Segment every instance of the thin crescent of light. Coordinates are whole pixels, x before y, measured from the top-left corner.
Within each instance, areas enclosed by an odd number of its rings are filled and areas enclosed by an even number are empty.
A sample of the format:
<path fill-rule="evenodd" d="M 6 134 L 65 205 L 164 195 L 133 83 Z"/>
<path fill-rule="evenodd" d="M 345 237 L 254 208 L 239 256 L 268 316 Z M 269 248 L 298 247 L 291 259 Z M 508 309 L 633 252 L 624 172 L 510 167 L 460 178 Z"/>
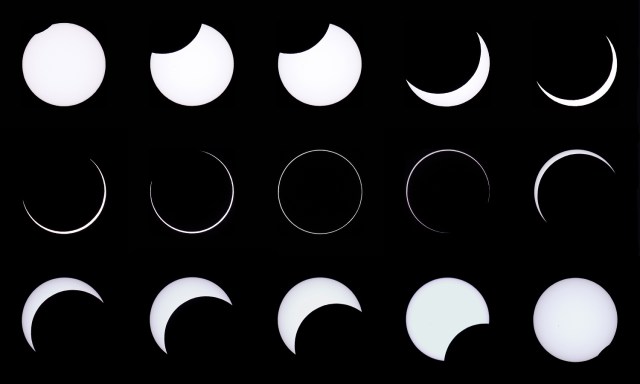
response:
<path fill-rule="evenodd" d="M 24 335 L 31 348 L 35 351 L 35 348 L 32 339 L 31 331 L 32 325 L 36 312 L 45 301 L 54 295 L 66 291 L 80 291 L 90 294 L 103 302 L 102 298 L 91 286 L 80 280 L 72 278 L 62 277 L 64 278 L 55 278 L 45 282 L 36 288 L 27 299 L 23 308 L 22 317 L 22 327 Z"/>
<path fill-rule="evenodd" d="M 206 279 L 195 277 L 188 277 L 173 281 L 160 291 L 153 302 L 149 317 L 151 330 L 154 339 L 160 348 L 167 354 L 165 342 L 165 330 L 170 318 L 177 309 L 183 304 L 190 300 L 201 297 L 210 297 L 219 299 L 231 304 L 231 301 L 226 292 L 216 284 Z"/>
<path fill-rule="evenodd" d="M 607 79 L 599 89 L 591 95 L 581 99 L 576 99 L 572 100 L 559 98 L 549 93 L 537 82 L 539 87 L 547 97 L 559 104 L 574 107 L 584 106 L 593 103 L 602 97 L 609 90 L 613 83 L 617 72 L 617 58 L 615 49 L 609 38 L 605 36 L 610 45 L 612 56 L 612 64 L 610 73 Z"/>
<path fill-rule="evenodd" d="M 91 159 L 90 159 L 92 163 L 96 166 L 100 175 L 103 185 L 104 192 L 102 201 L 98 211 L 94 217 L 86 224 L 79 228 L 73 230 L 65 231 L 60 231 L 51 229 L 44 226 L 37 222 L 30 213 L 27 208 L 26 204 L 23 199 L 23 205 L 25 210 L 27 214 L 34 223 L 42 229 L 51 233 L 64 235 L 76 233 L 81 231 L 85 229 L 95 222 L 102 212 L 105 205 L 107 194 L 106 183 L 103 175 L 100 169 L 96 163 Z"/>
<path fill-rule="evenodd" d="M 282 301 L 278 311 L 278 327 L 282 340 L 292 353 L 296 354 L 295 342 L 298 329 L 307 316 L 317 309 L 327 305 L 338 304 L 346 305 L 362 312 L 361 306 L 355 294 L 346 286 L 342 283 L 333 279 L 322 277 L 315 277 L 303 281 L 295 285 L 285 296 Z"/>
<path fill-rule="evenodd" d="M 615 173 L 615 171 L 611 165 L 602 157 L 592 152 L 584 150 L 578 149 L 574 149 L 561 152 L 552 157 L 543 165 L 538 174 L 535 181 L 534 188 L 534 199 L 538 212 L 545 222 L 547 222 L 541 211 L 538 198 L 539 185 L 544 174 L 548 169 L 552 165 L 559 160 L 563 158 L 571 155 L 575 155 L 579 154 L 593 157 L 603 162 Z"/>
<path fill-rule="evenodd" d="M 442 107 L 458 106 L 470 100 L 478 94 L 483 87 L 488 77 L 490 66 L 490 56 L 486 45 L 479 33 L 477 33 L 481 47 L 481 51 L 478 65 L 475 72 L 469 80 L 464 85 L 453 91 L 445 93 L 432 93 L 426 92 L 414 86 L 407 80 L 406 81 L 413 92 L 422 100 L 430 104 Z"/>
<path fill-rule="evenodd" d="M 285 167 L 279 178 L 277 189 L 277 196 L 279 205 L 282 212 L 285 217 L 293 226 L 306 233 L 317 235 L 324 235 L 336 232 L 347 226 L 356 216 L 360 208 L 363 197 L 363 185 L 359 173 L 355 167 L 346 157 L 334 151 L 323 149 L 317 149 L 304 152 L 292 159 Z M 280 195 L 280 187 L 283 176 L 289 166 L 297 159 L 302 156 L 312 152 L 327 152 L 338 156 L 345 160 L 354 170 L 358 179 L 360 187 L 360 198 L 356 210 L 351 218 L 343 225 L 336 229 L 324 232 L 316 232 L 307 230 L 294 223 L 286 214 L 281 202 Z"/>
<path fill-rule="evenodd" d="M 201 230 L 189 231 L 180 229 L 175 227 L 171 225 L 162 218 L 156 208 L 153 202 L 152 195 L 152 183 L 150 183 L 150 189 L 149 194 L 152 207 L 156 215 L 160 220 L 164 224 L 171 229 L 177 232 L 185 234 L 200 234 L 208 231 L 214 228 L 220 224 L 226 217 L 230 211 L 232 206 L 235 192 L 233 180 L 229 170 L 223 162 L 217 157 L 210 153 L 205 151 L 201 151 L 217 160 L 224 168 L 229 178 L 231 185 L 231 197 L 229 205 L 226 211 L 219 220 L 209 227 L 205 228 Z"/>
<path fill-rule="evenodd" d="M 405 187 L 406 200 L 410 211 L 414 218 L 422 225 L 426 228 L 434 232 L 444 234 L 449 232 L 441 231 L 437 230 L 428 226 L 420 220 L 412 209 L 409 197 L 409 185 L 412 175 L 414 171 L 421 162 L 427 158 L 435 154 L 442 152 L 452 152 L 461 154 L 466 156 L 473 160 L 480 168 L 485 176 L 488 186 L 488 195 L 487 202 L 489 202 L 490 196 L 490 184 L 488 176 L 481 164 L 474 158 L 470 155 L 464 152 L 458 150 L 452 149 L 442 149 L 430 153 L 420 159 L 414 166 L 411 170 L 407 179 L 406 188 Z"/>

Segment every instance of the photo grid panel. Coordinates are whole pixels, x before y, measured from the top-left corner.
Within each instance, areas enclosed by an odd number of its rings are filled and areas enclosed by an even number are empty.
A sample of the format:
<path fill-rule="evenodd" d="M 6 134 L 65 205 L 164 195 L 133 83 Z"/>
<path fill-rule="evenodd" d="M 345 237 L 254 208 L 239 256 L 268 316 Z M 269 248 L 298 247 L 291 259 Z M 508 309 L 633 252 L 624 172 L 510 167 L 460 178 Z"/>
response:
<path fill-rule="evenodd" d="M 19 5 L 0 28 L 8 47 L 1 65 L 7 91 L 3 104 L 5 248 L 2 328 L 8 376 L 23 375 L 27 380 L 60 379 L 85 382 L 97 378 L 187 382 L 262 378 L 293 382 L 313 377 L 336 380 L 369 380 L 385 375 L 403 383 L 425 375 L 428 380 L 513 379 L 517 377 L 586 379 L 607 374 L 614 379 L 632 373 L 633 346 L 637 343 L 634 278 L 638 247 L 638 95 L 639 9 L 636 3 L 571 6 L 540 2 L 509 4 L 417 5 L 401 2 L 377 8 L 257 5 L 253 8 L 207 4 L 143 11 L 109 3 L 99 9 Z"/>

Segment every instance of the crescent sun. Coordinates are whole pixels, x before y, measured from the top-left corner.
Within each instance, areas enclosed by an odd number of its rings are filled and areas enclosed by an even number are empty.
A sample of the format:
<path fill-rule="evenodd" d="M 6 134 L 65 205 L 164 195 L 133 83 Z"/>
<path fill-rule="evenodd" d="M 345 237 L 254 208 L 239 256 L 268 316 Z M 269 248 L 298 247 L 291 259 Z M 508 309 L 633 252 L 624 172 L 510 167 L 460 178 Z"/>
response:
<path fill-rule="evenodd" d="M 478 94 L 483 87 L 488 77 L 490 66 L 490 56 L 486 45 L 479 33 L 477 33 L 481 50 L 478 65 L 475 72 L 469 80 L 461 87 L 453 91 L 445 93 L 432 93 L 426 92 L 414 86 L 407 79 L 406 81 L 411 90 L 422 100 L 430 104 L 442 107 L 458 106 L 470 100 Z"/>
<path fill-rule="evenodd" d="M 611 165 L 602 157 L 592 152 L 584 150 L 578 149 L 574 149 L 561 152 L 552 157 L 543 165 L 538 174 L 535 181 L 534 188 L 534 199 L 536 207 L 542 219 L 546 222 L 546 219 L 543 215 L 539 203 L 539 188 L 541 180 L 548 168 L 556 162 L 561 159 L 571 155 L 585 155 L 593 157 L 600 160 L 604 163 L 615 173 L 615 171 Z"/>
<path fill-rule="evenodd" d="M 296 354 L 295 344 L 297 332 L 305 318 L 314 311 L 327 305 L 340 304 L 349 306 L 361 312 L 362 312 L 361 306 L 356 296 L 350 289 L 340 282 L 329 278 L 321 277 L 316 277 L 302 281 L 289 290 L 283 299 L 278 311 L 278 328 L 282 339 L 286 346 L 292 353 Z"/>
<path fill-rule="evenodd" d="M 193 299 L 203 297 L 210 297 L 222 300 L 231 305 L 231 301 L 225 291 L 216 284 L 208 280 L 197 277 L 186 277 L 174 281 L 166 286 L 159 292 L 154 301 L 151 308 L 149 319 L 152 335 L 157 345 L 167 354 L 167 349 L 165 343 L 165 332 L 169 321 L 174 312 L 183 304 Z"/>
<path fill-rule="evenodd" d="M 32 292 L 27 299 L 24 305 L 22 315 L 22 329 L 25 337 L 28 343 L 35 352 L 35 349 L 32 338 L 32 324 L 37 311 L 43 303 L 51 297 L 59 293 L 67 291 L 79 291 L 87 293 L 95 297 L 102 302 L 103 301 L 99 294 L 91 286 L 84 282 L 74 278 L 62 277 L 52 279 L 43 283 Z"/>
<path fill-rule="evenodd" d="M 544 94 L 552 100 L 559 104 L 567 106 L 576 107 L 588 105 L 596 101 L 606 94 L 612 85 L 616 76 L 617 70 L 617 58 L 615 49 L 609 38 L 605 36 L 610 45 L 612 56 L 612 63 L 610 72 L 608 77 L 602 86 L 595 92 L 591 95 L 580 99 L 563 99 L 555 96 L 546 91 L 540 84 L 539 81 L 537 84 Z"/>

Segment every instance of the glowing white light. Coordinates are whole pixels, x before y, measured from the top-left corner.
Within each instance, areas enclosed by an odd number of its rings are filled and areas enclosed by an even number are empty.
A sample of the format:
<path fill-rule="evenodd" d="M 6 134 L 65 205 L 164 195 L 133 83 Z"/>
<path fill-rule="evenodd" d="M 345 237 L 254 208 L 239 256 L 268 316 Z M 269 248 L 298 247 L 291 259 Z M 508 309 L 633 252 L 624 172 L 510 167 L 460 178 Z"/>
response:
<path fill-rule="evenodd" d="M 305 280 L 294 286 L 284 297 L 278 311 L 278 328 L 282 339 L 287 347 L 295 354 L 295 343 L 297 332 L 302 322 L 310 313 L 323 306 L 334 304 L 343 304 L 362 311 L 359 303 L 356 297 L 351 290 L 341 283 L 336 280 L 320 277 Z"/>
<path fill-rule="evenodd" d="M 479 166 L 483 173 L 487 182 L 488 192 L 487 203 L 490 198 L 490 184 L 488 176 L 481 164 L 474 158 L 470 155 L 464 152 L 458 150 L 450 149 L 444 149 L 442 150 L 438 150 L 430 153 L 421 158 L 414 166 L 410 172 L 407 181 L 405 188 L 405 195 L 408 206 L 410 211 L 413 216 L 421 225 L 430 230 L 437 233 L 448 233 L 448 232 L 437 230 L 433 228 L 426 225 L 423 221 L 419 219 L 415 212 L 414 212 L 410 202 L 409 193 L 410 184 L 413 173 L 416 169 L 424 160 L 433 155 L 444 152 L 451 152 L 461 154 L 469 158 L 475 162 Z"/>
<path fill-rule="evenodd" d="M 28 43 L 23 54 L 22 64 L 23 76 L 30 90 L 40 99 L 47 103 L 57 106 L 72 106 L 83 102 L 92 96 L 99 88 L 104 77 L 106 66 L 105 56 L 99 41 L 87 29 L 74 24 L 60 23 L 51 25 L 48 29 L 33 36 Z"/>
<path fill-rule="evenodd" d="M 65 231 L 54 230 L 46 227 L 37 222 L 26 207 L 26 204 L 23 200 L 23 206 L 26 212 L 29 217 L 36 225 L 42 229 L 51 233 L 64 235 L 69 234 L 73 234 L 81 231 L 85 229 L 95 222 L 98 218 L 102 212 L 106 202 L 107 193 L 106 184 L 104 177 L 99 167 L 94 161 L 90 159 L 91 161 L 97 168 L 101 178 L 103 187 L 103 196 L 101 204 L 97 212 L 93 218 L 89 222 L 82 226 L 76 229 Z"/>
<path fill-rule="evenodd" d="M 177 308 L 186 302 L 195 298 L 202 297 L 210 297 L 220 299 L 230 304 L 232 303 L 226 293 L 216 284 L 208 280 L 195 277 L 187 277 L 175 281 L 169 284 L 159 292 L 152 305 L 150 313 L 150 326 L 153 337 L 160 348 L 166 353 L 165 338 L 165 330 L 170 318 Z"/>
<path fill-rule="evenodd" d="M 338 153 L 329 150 L 321 149 L 316 149 L 305 152 L 297 156 L 288 163 L 281 174 L 278 182 L 277 193 L 278 202 L 281 210 L 286 219 L 294 226 L 304 232 L 316 235 L 324 235 L 336 232 L 345 227 L 355 218 L 360 208 L 362 202 L 363 192 L 362 182 L 359 173 L 353 164 L 346 158 Z M 299 158 L 310 153 L 314 153 L 315 152 L 324 152 L 338 156 L 347 162 L 353 169 L 358 179 L 360 187 L 360 195 L 358 203 L 353 214 L 346 223 L 336 228 L 325 231 L 312 231 L 305 229 L 293 222 L 286 213 L 282 205 L 280 194 L 280 189 L 283 176 L 290 165 Z"/>
<path fill-rule="evenodd" d="M 570 150 L 564 151 L 555 155 L 548 160 L 542 167 L 539 172 L 536 178 L 534 185 L 534 199 L 538 212 L 545 222 L 547 222 L 541 211 L 539 203 L 539 188 L 542 178 L 547 170 L 556 162 L 561 159 L 571 155 L 585 155 L 593 157 L 603 162 L 615 173 L 615 171 L 609 163 L 605 159 L 598 155 L 592 152 L 584 150 L 579 149 Z"/>
<path fill-rule="evenodd" d="M 612 63 L 610 73 L 603 85 L 595 92 L 591 95 L 580 99 L 563 99 L 555 96 L 546 91 L 540 84 L 539 81 L 537 84 L 544 94 L 552 100 L 559 104 L 567 106 L 576 107 L 588 105 L 598 100 L 605 95 L 612 85 L 617 73 L 617 56 L 613 45 L 607 36 L 606 38 L 610 45 L 612 56 Z"/>
<path fill-rule="evenodd" d="M 183 230 L 173 226 L 163 219 L 157 210 L 153 201 L 152 194 L 152 183 L 150 183 L 150 187 L 149 194 L 151 204 L 154 212 L 161 222 L 171 229 L 180 233 L 187 234 L 198 234 L 206 232 L 214 228 L 220 224 L 226 217 L 229 213 L 233 204 L 234 197 L 235 191 L 233 180 L 231 176 L 230 172 L 224 163 L 220 159 L 208 152 L 202 151 L 204 153 L 212 157 L 220 163 L 224 168 L 229 178 L 230 183 L 231 187 L 231 195 L 230 199 L 229 204 L 225 212 L 220 219 L 210 226 L 203 229 L 197 230 L 187 231 L 189 230 Z"/>
<path fill-rule="evenodd" d="M 355 87 L 359 79 L 362 67 L 362 60 L 358 46 L 351 36 L 341 28 L 331 24 L 324 36 L 315 46 L 304 52 L 293 54 L 280 53 L 278 60 L 278 69 L 281 80 L 288 92 L 296 99 L 306 104 L 314 106 L 325 106 L 337 103 L 349 95 Z"/>
<path fill-rule="evenodd" d="M 533 321 L 534 329 L 537 339 L 545 350 L 558 359 L 570 362 L 583 362 L 597 357 L 613 340 L 617 327 L 617 312 L 614 302 L 607 292 L 599 285 L 589 280 L 581 278 L 568 278 L 555 283 L 545 290 L 539 299 L 534 310 Z"/>
<path fill-rule="evenodd" d="M 202 24 L 197 36 L 186 46 L 182 49 L 173 53 L 163 54 L 151 53 L 150 68 L 153 81 L 162 94 L 175 103 L 186 106 L 198 106 L 209 103 L 217 98 L 225 91 L 231 80 L 234 68 L 234 60 L 231 48 L 224 36 L 209 26 Z"/>
<path fill-rule="evenodd" d="M 470 79 L 461 87 L 453 91 L 445 93 L 430 93 L 423 91 L 416 87 L 406 80 L 411 90 L 422 100 L 430 104 L 443 107 L 448 107 L 460 105 L 470 100 L 478 94 L 483 87 L 488 77 L 490 66 L 490 58 L 488 50 L 482 37 L 478 34 L 481 50 L 479 62 L 476 70 Z"/>
<path fill-rule="evenodd" d="M 22 328 L 25 338 L 31 347 L 35 352 L 31 331 L 34 317 L 37 311 L 44 302 L 55 294 L 66 291 L 81 291 L 91 295 L 102 301 L 100 295 L 90 286 L 84 282 L 73 278 L 55 278 L 44 283 L 37 287 L 29 296 L 25 303 L 22 314 Z"/>
<path fill-rule="evenodd" d="M 429 282 L 421 287 L 413 296 L 408 306 L 406 316 L 406 324 L 408 333 L 413 343 L 422 353 L 436 360 L 444 361 L 447 349 L 455 337 L 466 328 L 476 325 L 489 323 L 489 313 L 487 305 L 481 294 L 471 285 L 465 281 L 453 278 L 441 278 Z"/>

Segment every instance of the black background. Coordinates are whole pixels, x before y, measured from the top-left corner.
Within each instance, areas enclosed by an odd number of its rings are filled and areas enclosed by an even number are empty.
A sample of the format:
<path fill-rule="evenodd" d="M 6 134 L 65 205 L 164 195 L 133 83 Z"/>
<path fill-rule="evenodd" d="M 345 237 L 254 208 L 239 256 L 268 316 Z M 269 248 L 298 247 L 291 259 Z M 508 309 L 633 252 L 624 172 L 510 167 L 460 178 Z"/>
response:
<path fill-rule="evenodd" d="M 193 6 L 185 1 L 174 7 L 135 11 L 117 3 L 75 9 L 59 4 L 49 10 L 24 3 L 5 16 L 3 27 L 3 117 L 4 234 L 2 351 L 8 371 L 36 378 L 93 380 L 96 376 L 110 378 L 230 380 L 259 377 L 293 382 L 318 377 L 365 380 L 392 373 L 398 380 L 484 377 L 510 380 L 512 373 L 540 378 L 559 377 L 582 379 L 601 374 L 631 374 L 637 335 L 635 265 L 638 235 L 636 216 L 637 174 L 638 8 L 634 2 L 600 2 L 596 5 L 519 2 L 503 6 L 479 2 L 411 8 L 403 2 L 363 8 L 315 4 L 288 9 L 283 5 Z M 277 180 L 288 162 L 302 152 L 323 147 L 346 156 L 358 170 L 363 184 L 363 203 L 355 219 L 341 231 L 316 237 L 294 228 L 280 212 L 276 195 Z M 620 322 L 613 343 L 597 358 L 577 365 L 555 359 L 539 345 L 532 328 L 532 315 L 537 299 L 550 284 L 567 277 L 585 277 L 603 286 L 615 301 Z M 21 56 L 30 37 L 56 22 L 78 23 L 96 36 L 105 51 L 107 67 L 104 81 L 94 96 L 80 105 L 62 108 L 47 105 L 32 94 L 22 78 Z M 156 219 L 148 198 L 149 184 L 176 155 L 207 151 L 222 159 L 233 176 L 236 194 L 231 212 L 217 228 L 200 235 L 180 235 Z M 358 85 L 344 101 L 327 107 L 310 107 L 297 101 L 282 87 L 277 70 L 278 52 L 296 52 L 312 47 L 330 22 L 350 32 L 361 50 L 363 69 Z M 223 34 L 233 49 L 235 68 L 230 85 L 218 99 L 198 108 L 173 104 L 156 90 L 149 72 L 150 52 L 171 52 L 189 43 L 203 22 Z M 490 311 L 490 324 L 467 329 L 453 341 L 444 364 L 420 353 L 408 337 L 404 321 L 408 302 L 419 287 L 438 277 L 457 277 L 472 284 L 483 294 Z M 440 193 L 442 200 L 432 202 L 436 223 L 451 229 L 449 234 L 433 233 L 416 222 L 406 206 L 405 185 L 410 169 L 426 154 L 445 147 L 467 152 L 482 164 L 492 184 L 489 204 L 468 204 L 466 199 L 487 193 L 474 168 L 454 167 L 460 174 L 435 173 L 444 186 L 456 183 L 458 193 Z M 347 285 L 361 301 L 362 313 L 345 306 L 328 306 L 311 314 L 298 331 L 296 356 L 287 349 L 278 334 L 277 313 L 282 298 L 298 281 L 317 276 L 331 277 Z M 156 294 L 167 284 L 186 275 L 207 278 L 227 291 L 233 306 L 208 298 L 195 299 L 178 308 L 166 331 L 167 356 L 156 346 L 148 326 L 149 311 Z M 424 90 L 443 92 L 459 87 L 473 73 L 479 53 L 476 31 L 482 35 L 492 59 L 488 82 L 475 98 L 459 107 L 439 108 L 422 102 L 407 87 L 405 79 Z M 81 279 L 99 291 L 104 304 L 83 293 L 70 292 L 50 298 L 39 310 L 33 326 L 34 353 L 21 334 L 21 309 L 32 290 L 48 279 L 65 276 Z M 106 177 L 108 196 L 104 212 L 88 230 L 69 236 L 52 235 L 35 226 L 24 212 L 23 199 L 52 228 L 74 228 L 90 219 L 100 198 L 100 185 L 89 159 L 95 160 Z M 618 56 L 618 75 L 606 96 L 591 105 L 574 109 L 556 104 L 543 95 L 535 81 L 560 98 L 578 98 L 593 93 L 607 78 L 612 57 L 605 36 L 612 40 Z M 551 156 L 568 149 L 586 149 L 605 157 L 616 173 L 594 159 L 578 155 L 561 161 L 547 172 L 539 194 L 547 223 L 539 217 L 533 199 L 533 185 L 539 169 Z"/>

